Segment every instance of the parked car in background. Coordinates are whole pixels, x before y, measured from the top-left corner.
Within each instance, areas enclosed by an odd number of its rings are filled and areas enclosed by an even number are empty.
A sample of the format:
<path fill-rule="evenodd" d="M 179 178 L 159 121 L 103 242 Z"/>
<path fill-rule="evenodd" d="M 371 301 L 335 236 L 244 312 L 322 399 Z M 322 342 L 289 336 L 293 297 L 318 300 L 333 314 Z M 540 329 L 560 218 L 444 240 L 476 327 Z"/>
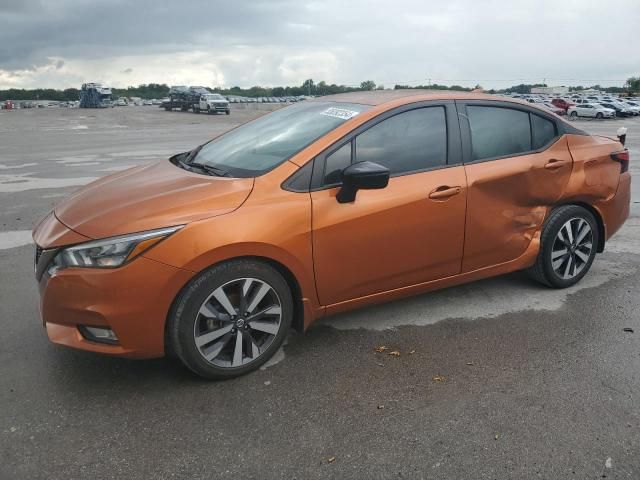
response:
<path fill-rule="evenodd" d="M 574 105 L 575 105 L 575 103 L 567 101 L 567 100 L 560 98 L 555 98 L 551 100 L 551 103 L 557 107 L 562 109 L 566 112 L 568 108 Z"/>
<path fill-rule="evenodd" d="M 208 378 L 230 378 L 257 369 L 277 351 L 292 326 L 303 331 L 319 318 L 384 301 L 524 269 L 536 280 L 551 288 L 567 288 L 579 282 L 629 215 L 630 197 L 629 151 L 616 139 L 592 136 L 534 105 L 472 93 L 375 91 L 323 97 L 282 108 L 229 131 L 188 152 L 99 179 L 60 203 L 34 228 L 35 274 L 39 287 L 41 320 L 52 343 L 113 356 L 149 358 L 172 354 L 198 375 Z"/>
<path fill-rule="evenodd" d="M 621 101 L 622 104 L 626 105 L 633 115 L 640 115 L 640 102 L 630 101 Z"/>
<path fill-rule="evenodd" d="M 601 119 L 602 118 L 610 118 L 615 117 L 615 110 L 603 106 L 595 103 L 583 103 L 570 107 L 567 111 L 567 115 L 572 118 L 583 117 L 588 117 Z"/>
<path fill-rule="evenodd" d="M 536 105 L 540 106 L 557 115 L 566 115 L 566 110 L 553 104 L 549 102 L 545 102 L 541 104 Z"/>
<path fill-rule="evenodd" d="M 633 112 L 625 105 L 617 102 L 602 102 L 598 105 L 614 110 L 617 117 L 625 117 L 632 116 Z"/>

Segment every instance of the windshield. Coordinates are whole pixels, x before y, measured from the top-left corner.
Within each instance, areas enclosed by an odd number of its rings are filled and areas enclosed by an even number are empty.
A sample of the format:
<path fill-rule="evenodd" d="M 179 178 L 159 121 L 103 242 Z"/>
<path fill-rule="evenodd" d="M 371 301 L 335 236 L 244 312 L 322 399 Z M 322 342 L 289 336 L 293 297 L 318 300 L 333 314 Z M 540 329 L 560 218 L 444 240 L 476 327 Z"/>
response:
<path fill-rule="evenodd" d="M 230 173 L 233 177 L 253 177 L 263 174 L 279 165 L 325 134 L 336 128 L 349 119 L 370 108 L 368 105 L 327 102 L 304 102 L 275 111 L 237 128 L 204 145 L 191 162 L 218 168 Z"/>

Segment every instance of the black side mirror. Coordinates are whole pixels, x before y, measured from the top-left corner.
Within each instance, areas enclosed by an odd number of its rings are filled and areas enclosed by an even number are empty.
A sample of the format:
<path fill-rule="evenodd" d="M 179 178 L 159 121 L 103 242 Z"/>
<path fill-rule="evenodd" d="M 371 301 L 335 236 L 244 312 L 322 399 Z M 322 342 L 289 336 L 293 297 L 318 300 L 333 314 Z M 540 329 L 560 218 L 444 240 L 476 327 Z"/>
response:
<path fill-rule="evenodd" d="M 337 193 L 336 198 L 339 203 L 345 203 L 354 202 L 358 189 L 380 189 L 385 188 L 388 184 L 390 173 L 389 169 L 373 162 L 364 161 L 355 163 L 345 168 L 342 172 L 342 187 Z"/>

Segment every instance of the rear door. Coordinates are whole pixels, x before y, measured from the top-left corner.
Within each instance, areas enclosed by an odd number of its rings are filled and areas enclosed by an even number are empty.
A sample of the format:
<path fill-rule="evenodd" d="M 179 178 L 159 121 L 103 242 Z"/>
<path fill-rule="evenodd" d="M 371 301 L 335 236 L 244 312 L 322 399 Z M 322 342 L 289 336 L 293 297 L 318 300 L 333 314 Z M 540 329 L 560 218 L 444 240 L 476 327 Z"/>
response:
<path fill-rule="evenodd" d="M 321 304 L 328 305 L 460 273 L 464 238 L 466 199 L 466 179 L 462 164 L 458 122 L 454 102 L 432 102 L 404 107 L 381 115 L 336 144 L 315 160 L 311 194 L 312 202 L 313 251 L 317 290 Z M 338 203 L 335 196 L 340 187 L 340 171 L 356 161 L 371 161 L 389 167 L 391 174 L 388 187 L 378 190 L 359 190 L 353 203 Z"/>
<path fill-rule="evenodd" d="M 524 253 L 534 236 L 540 229 L 547 210 L 560 199 L 568 182 L 572 169 L 572 158 L 568 148 L 566 136 L 560 135 L 560 129 L 553 117 L 543 112 L 508 102 L 474 101 L 458 102 L 458 106 L 468 188 L 468 198 L 464 253 L 462 272 L 467 272 L 515 260 Z"/>

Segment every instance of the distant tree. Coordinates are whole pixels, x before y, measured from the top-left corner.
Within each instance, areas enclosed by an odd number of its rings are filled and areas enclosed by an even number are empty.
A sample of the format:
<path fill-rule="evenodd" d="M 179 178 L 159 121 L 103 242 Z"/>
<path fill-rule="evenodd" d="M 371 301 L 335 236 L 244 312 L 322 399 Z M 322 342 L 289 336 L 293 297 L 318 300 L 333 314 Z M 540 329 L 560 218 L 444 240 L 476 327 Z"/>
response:
<path fill-rule="evenodd" d="M 625 86 L 625 88 L 630 92 L 640 92 L 640 77 L 631 77 L 626 81 Z"/>
<path fill-rule="evenodd" d="M 313 79 L 308 79 L 303 82 L 302 87 L 304 91 L 305 91 L 307 95 L 311 95 L 315 90 L 315 85 Z"/>
<path fill-rule="evenodd" d="M 361 90 L 368 90 L 366 91 L 374 90 L 376 87 L 376 85 L 374 81 L 370 80 L 366 80 L 366 81 L 361 82 L 360 87 Z"/>
<path fill-rule="evenodd" d="M 70 101 L 74 101 L 79 100 L 79 93 L 80 93 L 79 89 L 73 88 L 68 88 L 63 91 L 63 93 L 65 100 Z"/>
<path fill-rule="evenodd" d="M 324 95 L 328 94 L 328 86 L 325 81 L 321 81 L 316 84 L 315 89 L 316 94 L 320 95 Z"/>

